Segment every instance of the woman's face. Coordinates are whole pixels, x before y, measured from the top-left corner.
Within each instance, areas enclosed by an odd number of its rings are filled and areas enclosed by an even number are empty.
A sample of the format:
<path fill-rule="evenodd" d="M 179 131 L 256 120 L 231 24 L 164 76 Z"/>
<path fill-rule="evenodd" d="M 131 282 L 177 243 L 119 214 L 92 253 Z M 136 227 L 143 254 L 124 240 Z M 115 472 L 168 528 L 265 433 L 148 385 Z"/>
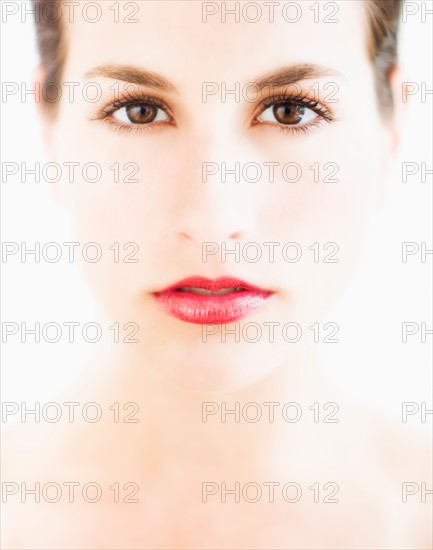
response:
<path fill-rule="evenodd" d="M 236 3 L 149 1 L 120 5 L 118 14 L 102 0 L 100 21 L 89 24 L 76 9 L 73 23 L 66 22 L 67 56 L 63 78 L 68 83 L 51 129 L 52 161 L 78 163 L 74 182 L 61 181 L 61 196 L 70 211 L 79 243 L 97 242 L 102 250 L 102 259 L 96 263 L 82 262 L 92 286 L 116 322 L 139 324 L 138 343 L 128 344 L 144 367 L 155 368 L 176 384 L 188 389 L 230 391 L 252 384 L 296 357 L 304 346 L 314 342 L 313 323 L 319 323 L 321 342 L 328 333 L 320 320 L 342 292 L 360 247 L 365 219 L 383 182 L 391 148 L 391 131 L 378 106 L 372 66 L 368 58 L 368 21 L 363 2 L 330 2 L 326 11 L 322 3 L 301 2 L 282 13 L 283 2 L 272 9 L 261 4 L 261 18 L 253 7 L 239 18 L 222 12 Z M 209 326 L 180 319 L 165 310 L 153 294 L 193 275 L 214 279 L 230 275 L 274 293 L 237 321 Z M 86 163 L 98 163 L 103 177 L 92 184 L 93 169 L 81 176 Z"/>

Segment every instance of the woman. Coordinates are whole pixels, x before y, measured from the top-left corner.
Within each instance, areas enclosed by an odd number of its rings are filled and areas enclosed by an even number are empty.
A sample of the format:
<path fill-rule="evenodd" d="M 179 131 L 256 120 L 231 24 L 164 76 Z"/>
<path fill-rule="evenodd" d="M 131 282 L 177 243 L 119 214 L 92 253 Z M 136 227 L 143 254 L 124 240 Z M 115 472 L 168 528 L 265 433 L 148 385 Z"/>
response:
<path fill-rule="evenodd" d="M 396 51 L 400 1 L 277 4 L 273 5 L 202 2 L 95 2 L 85 8 L 60 2 L 39 2 L 37 24 L 41 61 L 34 80 L 40 83 L 39 103 L 49 157 L 61 166 L 78 162 L 73 179 L 66 174 L 52 189 L 72 221 L 84 272 L 111 320 L 112 345 L 105 345 L 101 360 L 58 400 L 70 411 L 92 402 L 98 423 L 88 410 L 73 422 L 23 427 L 14 444 L 6 479 L 26 481 L 25 487 L 8 486 L 11 519 L 7 548 L 274 548 L 429 548 L 427 507 L 418 500 L 402 500 L 402 492 L 413 494 L 416 471 L 427 477 L 427 463 L 420 452 L 404 452 L 411 443 L 401 443 L 365 409 L 358 410 L 321 379 L 316 356 L 317 342 L 338 342 L 341 324 L 322 320 L 344 289 L 358 257 L 368 216 L 380 199 L 398 144 L 399 90 Z M 31 487 L 40 495 L 39 501 L 11 498 Z M 102 175 L 95 183 L 81 168 L 95 165 Z"/>

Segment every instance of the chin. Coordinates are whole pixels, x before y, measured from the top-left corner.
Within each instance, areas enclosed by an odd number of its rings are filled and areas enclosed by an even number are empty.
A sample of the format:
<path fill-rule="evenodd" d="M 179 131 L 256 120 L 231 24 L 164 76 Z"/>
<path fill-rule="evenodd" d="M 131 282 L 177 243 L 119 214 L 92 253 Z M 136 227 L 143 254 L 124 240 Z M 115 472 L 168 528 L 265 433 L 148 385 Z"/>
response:
<path fill-rule="evenodd" d="M 229 393 L 241 391 L 261 382 L 290 359 L 293 352 L 287 349 L 287 342 L 284 346 L 274 342 L 249 343 L 245 342 L 199 342 L 193 345 L 172 340 L 169 344 L 160 349 L 147 346 L 142 355 L 140 362 L 157 374 L 162 381 L 179 389 L 199 393 Z"/>

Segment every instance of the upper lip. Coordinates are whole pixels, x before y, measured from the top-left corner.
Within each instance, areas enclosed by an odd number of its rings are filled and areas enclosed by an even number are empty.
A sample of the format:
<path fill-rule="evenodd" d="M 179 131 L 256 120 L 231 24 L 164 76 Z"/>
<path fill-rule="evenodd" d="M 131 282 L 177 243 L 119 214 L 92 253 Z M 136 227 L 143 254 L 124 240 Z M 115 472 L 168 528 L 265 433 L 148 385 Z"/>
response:
<path fill-rule="evenodd" d="M 229 288 L 240 288 L 246 291 L 267 292 L 273 292 L 269 290 L 261 288 L 234 277 L 228 276 L 219 278 L 214 280 L 199 276 L 193 276 L 181 280 L 170 286 L 158 292 L 163 292 L 174 291 L 184 287 L 188 287 L 208 290 L 209 291 L 216 291 Z"/>

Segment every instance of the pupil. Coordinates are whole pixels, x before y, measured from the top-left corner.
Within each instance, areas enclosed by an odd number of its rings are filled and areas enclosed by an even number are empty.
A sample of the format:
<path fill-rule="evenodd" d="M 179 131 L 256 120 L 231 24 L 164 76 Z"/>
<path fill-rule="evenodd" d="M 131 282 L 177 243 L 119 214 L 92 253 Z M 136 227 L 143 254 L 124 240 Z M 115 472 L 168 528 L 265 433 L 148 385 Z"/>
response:
<path fill-rule="evenodd" d="M 286 103 L 284 104 L 274 105 L 273 111 L 274 115 L 278 122 L 285 124 L 296 124 L 302 121 L 302 117 L 304 116 L 305 112 L 305 107 L 299 105 L 295 105 Z"/>
<path fill-rule="evenodd" d="M 132 123 L 142 124 L 151 122 L 155 119 L 157 110 L 154 106 L 143 104 L 138 105 L 131 105 L 127 107 L 127 115 L 129 119 Z"/>

